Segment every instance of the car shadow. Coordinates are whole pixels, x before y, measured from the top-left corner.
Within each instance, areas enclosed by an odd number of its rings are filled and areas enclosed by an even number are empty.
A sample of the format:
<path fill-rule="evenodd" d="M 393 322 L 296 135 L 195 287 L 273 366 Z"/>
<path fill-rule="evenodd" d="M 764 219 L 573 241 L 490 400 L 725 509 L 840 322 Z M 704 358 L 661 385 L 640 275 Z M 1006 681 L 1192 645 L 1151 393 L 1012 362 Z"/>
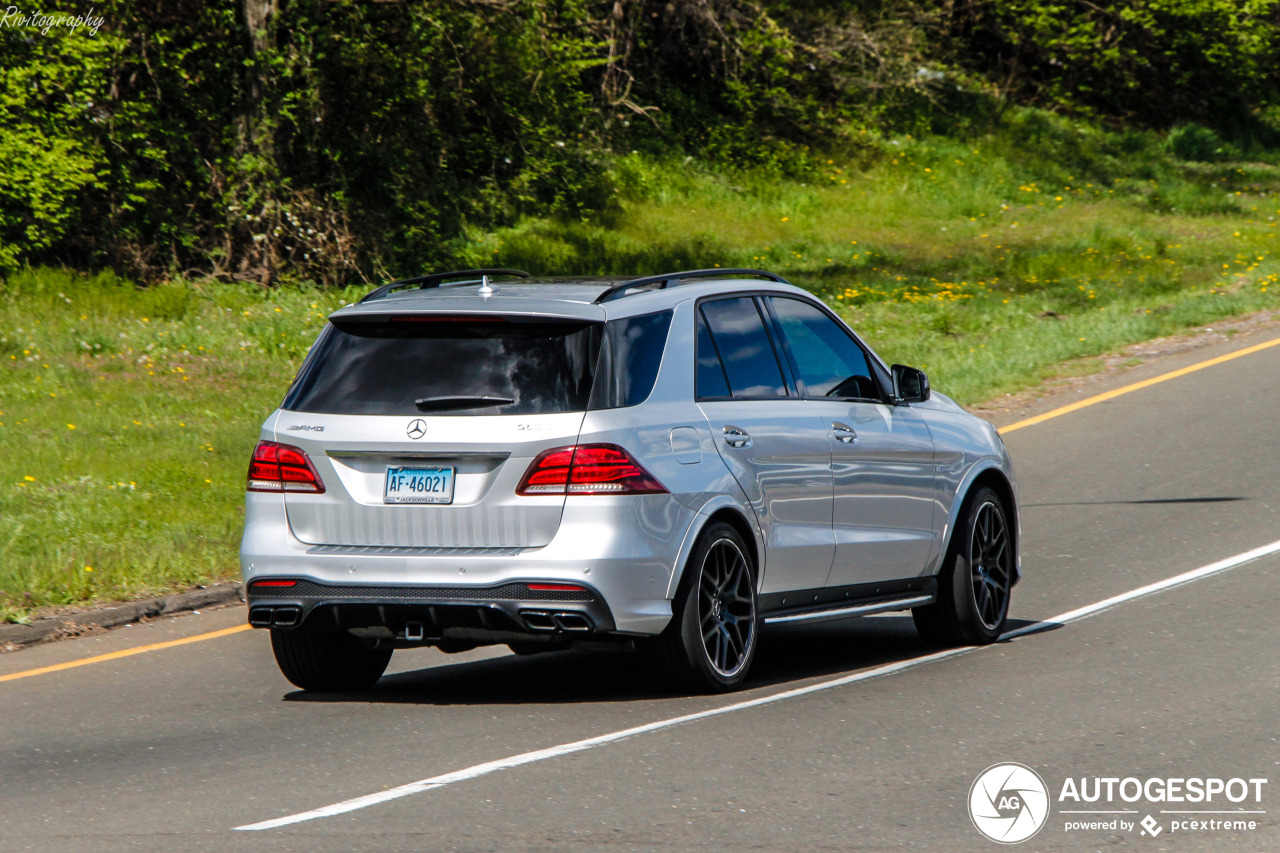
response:
<path fill-rule="evenodd" d="M 1162 505 L 1226 503 L 1251 500 L 1242 496 L 1218 496 L 1216 497 L 1199 497 L 1152 499 L 1114 500 L 1084 501 L 1032 503 L 1019 503 L 1021 509 L 1075 506 L 1130 505 Z"/>
<path fill-rule="evenodd" d="M 386 675 L 369 691 L 346 693 L 289 692 L 282 698 L 289 702 L 448 705 L 551 704 L 625 702 L 675 698 L 681 695 L 654 681 L 636 653 L 570 650 L 525 656 L 507 655 L 486 659 L 433 666 Z M 810 625 L 793 625 L 765 628 L 751 672 L 741 691 L 778 686 L 814 678 L 837 676 L 918 657 L 940 650 L 920 639 L 909 615 L 892 615 Z M 1010 619 L 1006 631 L 1017 631 L 1040 623 Z M 1034 632 L 1061 627 L 1048 623 Z"/>

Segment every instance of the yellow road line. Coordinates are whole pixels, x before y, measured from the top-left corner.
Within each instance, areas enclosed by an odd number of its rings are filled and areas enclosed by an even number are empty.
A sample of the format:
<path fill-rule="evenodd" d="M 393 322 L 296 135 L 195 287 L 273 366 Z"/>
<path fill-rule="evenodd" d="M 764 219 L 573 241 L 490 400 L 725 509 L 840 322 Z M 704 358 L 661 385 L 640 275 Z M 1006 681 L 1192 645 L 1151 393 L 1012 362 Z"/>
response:
<path fill-rule="evenodd" d="M 1043 414 L 1015 422 L 998 430 L 1001 435 L 1049 420 L 1138 390 L 1238 358 L 1252 354 L 1280 344 L 1280 338 L 1272 340 L 1204 361 L 1148 379 L 1090 397 L 1052 410 Z"/>
<path fill-rule="evenodd" d="M 180 639 L 150 644 L 95 656 L 4 675 L 0 675 L 0 682 L 9 681 L 78 667 L 127 657 L 148 652 L 214 639 L 252 629 L 248 623 L 228 628 Z"/>

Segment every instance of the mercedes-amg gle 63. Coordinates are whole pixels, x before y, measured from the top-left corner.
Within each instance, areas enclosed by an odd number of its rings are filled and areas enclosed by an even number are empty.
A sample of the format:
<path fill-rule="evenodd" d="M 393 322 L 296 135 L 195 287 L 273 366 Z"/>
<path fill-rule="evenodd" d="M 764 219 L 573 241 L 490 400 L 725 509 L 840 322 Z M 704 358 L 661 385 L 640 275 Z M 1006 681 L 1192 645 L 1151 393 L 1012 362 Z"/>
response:
<path fill-rule="evenodd" d="M 611 645 L 636 650 L 664 680 L 684 690 L 731 690 L 745 680 L 765 626 L 909 610 L 925 639 L 942 644 L 989 644 L 1001 634 L 1020 569 L 1017 489 L 1009 455 L 994 428 L 930 389 L 925 373 L 902 365 L 888 366 L 822 302 L 770 272 L 714 269 L 624 280 L 537 280 L 515 269 L 439 273 L 391 283 L 331 315 L 278 409 L 266 421 L 250 463 L 241 559 L 252 626 L 269 629 L 276 660 L 293 685 L 319 691 L 363 689 L 380 679 L 394 650 L 430 646 L 449 652 L 502 643 L 519 653 Z"/>

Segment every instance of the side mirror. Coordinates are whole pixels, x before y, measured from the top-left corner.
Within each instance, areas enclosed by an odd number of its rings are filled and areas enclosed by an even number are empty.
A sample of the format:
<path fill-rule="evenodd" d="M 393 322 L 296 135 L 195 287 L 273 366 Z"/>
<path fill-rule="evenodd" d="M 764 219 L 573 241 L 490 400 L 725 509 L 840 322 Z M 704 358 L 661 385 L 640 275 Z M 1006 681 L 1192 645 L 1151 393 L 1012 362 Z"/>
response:
<path fill-rule="evenodd" d="M 930 397 L 930 388 L 927 375 L 921 370 L 900 364 L 895 364 L 891 366 L 895 402 L 903 403 L 913 403 L 927 401 Z"/>

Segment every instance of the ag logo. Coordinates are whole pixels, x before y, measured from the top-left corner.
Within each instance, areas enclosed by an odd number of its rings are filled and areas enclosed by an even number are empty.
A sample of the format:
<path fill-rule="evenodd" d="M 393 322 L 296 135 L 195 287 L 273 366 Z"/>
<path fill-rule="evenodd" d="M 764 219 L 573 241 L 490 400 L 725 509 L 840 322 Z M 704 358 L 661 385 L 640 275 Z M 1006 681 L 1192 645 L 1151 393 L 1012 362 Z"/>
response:
<path fill-rule="evenodd" d="M 1024 765 L 1013 763 L 1003 763 L 991 766 L 976 778 L 970 790 L 968 805 L 970 817 L 976 828 L 990 840 L 1005 844 L 1015 844 L 1029 839 L 1043 827 L 1049 815 L 1049 795 L 1045 784 L 1037 773 Z"/>
<path fill-rule="evenodd" d="M 427 423 L 422 419 L 415 419 L 409 423 L 406 431 L 409 438 L 416 440 L 424 436 L 427 431 Z"/>

